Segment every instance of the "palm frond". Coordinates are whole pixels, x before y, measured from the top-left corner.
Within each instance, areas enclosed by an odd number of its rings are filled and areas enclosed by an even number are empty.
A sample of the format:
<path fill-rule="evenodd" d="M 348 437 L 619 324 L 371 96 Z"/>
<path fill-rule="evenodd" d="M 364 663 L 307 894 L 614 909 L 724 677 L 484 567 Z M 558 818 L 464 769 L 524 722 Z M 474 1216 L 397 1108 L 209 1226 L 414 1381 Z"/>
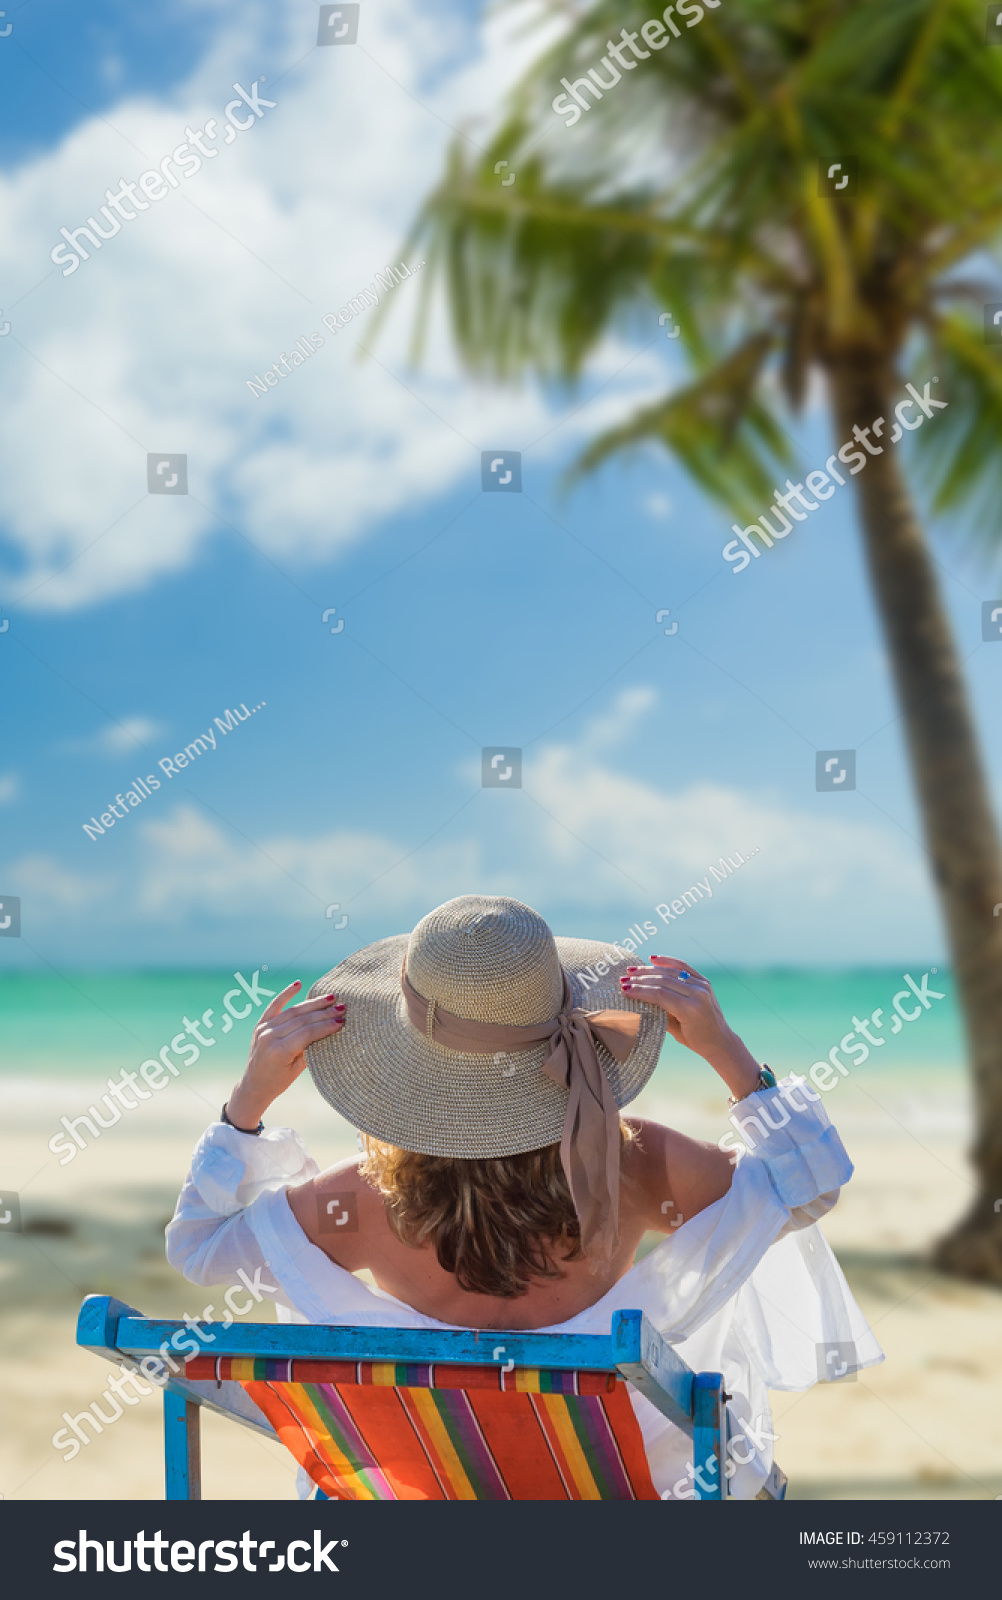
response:
<path fill-rule="evenodd" d="M 613 455 L 646 442 L 656 441 L 678 456 L 694 479 L 715 499 L 742 514 L 753 515 L 754 507 L 770 499 L 777 468 L 789 458 L 788 440 L 768 408 L 754 396 L 761 371 L 775 343 L 770 332 L 758 332 L 699 379 L 653 405 L 640 409 L 631 419 L 595 438 L 569 470 L 567 481 L 572 484 Z"/>
<path fill-rule="evenodd" d="M 936 399 L 948 401 L 948 408 L 936 414 L 935 425 L 927 424 L 913 453 L 915 471 L 931 497 L 934 510 L 961 512 L 955 530 L 971 544 L 998 547 L 999 534 L 998 506 L 1002 497 L 1002 460 L 997 443 L 1002 435 L 1002 344 L 985 344 L 983 329 L 959 313 L 940 318 L 932 337 L 933 369 L 939 380 L 935 390 Z"/>
<path fill-rule="evenodd" d="M 989 504 L 1002 482 L 993 447 L 1002 421 L 1002 354 L 984 346 L 962 317 L 940 316 L 943 301 L 959 292 L 958 265 L 1002 235 L 1002 50 L 987 49 L 982 0 L 727 0 L 631 69 L 568 128 L 550 106 L 561 87 L 600 63 L 619 32 L 639 28 L 633 0 L 596 0 L 572 12 L 568 27 L 524 76 L 480 156 L 457 145 L 410 238 L 427 259 L 416 340 L 427 325 L 434 293 L 443 291 L 456 346 L 468 370 L 505 381 L 576 382 L 609 334 L 657 336 L 657 317 L 667 309 L 679 324 L 692 381 L 596 439 L 572 469 L 576 478 L 620 450 L 655 440 L 675 452 L 708 494 L 742 508 L 768 494 L 786 450 L 780 404 L 799 410 L 811 378 L 855 349 L 868 350 L 887 368 L 931 328 L 951 405 L 912 453 L 941 508 Z M 821 173 L 834 160 L 859 162 L 853 195 L 834 200 L 823 192 Z M 493 168 L 502 160 L 518 181 L 503 187 Z"/>

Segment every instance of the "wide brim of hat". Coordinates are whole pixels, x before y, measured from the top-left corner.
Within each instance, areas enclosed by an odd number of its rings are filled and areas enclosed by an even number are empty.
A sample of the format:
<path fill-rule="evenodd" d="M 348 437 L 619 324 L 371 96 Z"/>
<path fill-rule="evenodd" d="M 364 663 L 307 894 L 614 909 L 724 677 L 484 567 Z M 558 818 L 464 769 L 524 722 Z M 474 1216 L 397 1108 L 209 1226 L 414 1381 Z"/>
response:
<path fill-rule="evenodd" d="M 310 997 L 335 992 L 347 1009 L 344 1029 L 307 1047 L 306 1057 L 315 1085 L 323 1097 L 355 1127 L 399 1148 L 426 1154 L 471 1159 L 520 1154 L 560 1140 L 569 1093 L 540 1071 L 548 1048 L 545 1042 L 511 1055 L 462 1054 L 431 1043 L 409 1020 L 400 983 L 409 936 L 401 934 L 367 946 L 333 969 L 310 988 Z M 664 1012 L 624 997 L 618 982 L 635 957 L 610 964 L 608 946 L 589 940 L 558 937 L 555 942 L 573 1002 L 587 1010 L 615 1009 L 640 1012 L 642 1018 L 636 1045 L 622 1064 L 597 1040 L 597 1055 L 620 1108 L 631 1102 L 647 1083 L 657 1064 L 665 1030 Z"/>

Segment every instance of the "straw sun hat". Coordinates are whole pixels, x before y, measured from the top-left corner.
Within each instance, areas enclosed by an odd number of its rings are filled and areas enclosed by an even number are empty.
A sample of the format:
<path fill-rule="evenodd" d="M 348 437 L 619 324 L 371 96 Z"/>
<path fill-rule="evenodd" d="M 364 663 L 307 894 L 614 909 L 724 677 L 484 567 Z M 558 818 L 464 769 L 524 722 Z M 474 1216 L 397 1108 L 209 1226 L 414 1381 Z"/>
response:
<path fill-rule="evenodd" d="M 457 1158 L 486 1158 L 520 1154 L 568 1138 L 569 1105 L 584 1080 L 579 1058 L 586 1054 L 591 1064 L 591 1097 L 606 1100 L 606 1123 L 640 1092 L 655 1070 L 664 1033 L 664 1013 L 624 997 L 618 984 L 631 959 L 608 965 L 608 947 L 596 941 L 554 937 L 542 916 L 512 898 L 467 895 L 447 902 L 421 920 L 412 933 L 383 939 L 353 954 L 314 985 L 310 997 L 336 992 L 347 1008 L 344 1029 L 307 1047 L 306 1056 L 316 1086 L 325 1099 L 357 1128 L 404 1150 Z M 590 983 L 580 973 L 604 959 L 608 971 Z M 523 1028 L 538 1034 L 533 1043 L 497 1029 Z M 581 1012 L 607 1014 L 584 1025 Z M 555 1081 L 554 1060 L 560 1056 L 559 1073 L 567 1081 Z M 547 1038 L 537 1025 L 552 1023 Z M 468 1047 L 471 1033 L 479 1048 Z"/>

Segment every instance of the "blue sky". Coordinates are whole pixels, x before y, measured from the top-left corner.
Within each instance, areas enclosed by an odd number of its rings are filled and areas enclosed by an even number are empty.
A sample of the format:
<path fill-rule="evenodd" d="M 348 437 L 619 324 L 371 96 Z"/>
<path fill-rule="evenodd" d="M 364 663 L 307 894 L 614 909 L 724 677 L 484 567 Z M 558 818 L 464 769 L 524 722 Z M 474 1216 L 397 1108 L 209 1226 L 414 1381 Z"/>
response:
<path fill-rule="evenodd" d="M 236 961 L 330 965 L 360 943 L 410 927 L 429 907 L 458 892 L 508 892 L 537 905 L 559 931 L 613 940 L 728 854 L 758 852 L 740 873 L 655 945 L 706 964 L 906 962 L 942 953 L 887 666 L 865 580 L 848 489 L 740 576 L 720 559 L 731 519 L 696 493 L 669 458 L 645 452 L 562 496 L 559 473 L 592 432 L 679 378 L 675 348 L 656 325 L 608 343 L 576 396 L 493 390 L 460 377 L 439 325 L 420 374 L 405 359 L 419 279 L 399 284 L 369 360 L 371 324 L 360 317 L 260 400 L 245 383 L 395 261 L 415 207 L 437 173 L 451 123 L 487 115 L 529 51 L 474 8 L 365 2 L 361 50 L 316 50 L 314 5 L 71 8 L 27 0 L 0 41 L 3 292 L 12 333 L 0 341 L 8 425 L 0 449 L 5 492 L 0 528 L 4 736 L 0 754 L 0 893 L 22 897 L 24 939 L 0 939 L 0 967 L 184 966 Z M 176 194 L 131 223 L 67 279 L 48 259 L 62 226 L 77 227 L 117 183 L 154 165 L 244 86 L 264 76 L 277 105 Z M 999 583 L 962 558 L 943 529 L 936 546 L 997 792 L 1000 774 L 994 730 L 1002 652 L 981 643 L 980 604 Z M 81 827 L 117 794 L 239 704 L 263 708 L 95 841 Z M 521 793 L 481 788 L 480 749 L 496 743 L 525 750 Z M 858 748 L 857 792 L 815 792 L 815 749 Z M 482 494 L 480 451 L 521 450 L 523 494 Z M 147 451 L 188 455 L 188 497 L 146 494 Z M 797 476 L 823 463 L 832 445 L 817 407 L 797 433 Z M 667 638 L 654 613 L 669 606 L 679 632 Z M 351 920 L 339 931 L 324 913 L 335 902 Z M 335 635 L 320 617 L 331 606 L 346 625 Z"/>

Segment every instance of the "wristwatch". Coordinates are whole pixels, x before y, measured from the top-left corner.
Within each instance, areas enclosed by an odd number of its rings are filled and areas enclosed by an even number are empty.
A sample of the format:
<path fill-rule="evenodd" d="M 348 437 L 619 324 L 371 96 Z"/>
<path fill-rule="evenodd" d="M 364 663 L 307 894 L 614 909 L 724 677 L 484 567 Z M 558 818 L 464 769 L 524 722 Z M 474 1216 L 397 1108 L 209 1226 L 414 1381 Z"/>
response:
<path fill-rule="evenodd" d="M 263 1131 L 265 1125 L 261 1120 L 255 1130 L 240 1128 L 232 1122 L 228 1115 L 226 1103 L 221 1109 L 220 1118 L 222 1122 L 240 1132 L 253 1136 L 259 1136 Z"/>
<path fill-rule="evenodd" d="M 746 1095 L 739 1097 L 731 1096 L 728 1101 L 730 1107 L 735 1105 L 752 1094 L 768 1088 L 773 1088 L 777 1086 L 777 1082 L 774 1072 L 764 1063 L 760 1069 L 758 1079 L 755 1085 Z"/>

